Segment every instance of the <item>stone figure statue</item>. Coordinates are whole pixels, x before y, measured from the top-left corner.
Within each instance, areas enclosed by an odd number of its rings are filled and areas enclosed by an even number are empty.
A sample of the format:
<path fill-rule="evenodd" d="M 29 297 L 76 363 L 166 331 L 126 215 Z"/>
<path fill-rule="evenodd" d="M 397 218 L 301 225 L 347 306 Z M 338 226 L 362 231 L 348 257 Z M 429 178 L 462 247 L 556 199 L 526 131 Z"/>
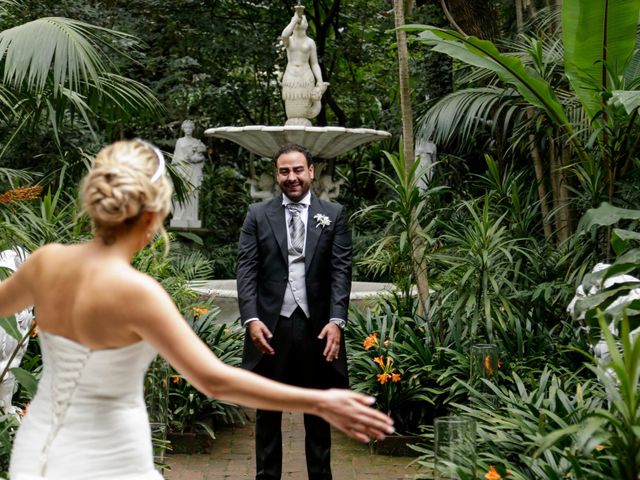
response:
<path fill-rule="evenodd" d="M 329 174 L 321 174 L 317 182 L 317 185 L 315 191 L 319 198 L 323 200 L 335 200 L 339 196 L 340 190 L 340 186 L 344 183 L 344 179 L 341 178 L 333 182 L 332 176 Z"/>
<path fill-rule="evenodd" d="M 198 212 L 199 198 L 199 192 L 202 181 L 206 147 L 201 141 L 192 136 L 195 126 L 193 122 L 189 120 L 185 120 L 181 127 L 185 135 L 177 140 L 174 152 L 173 163 L 180 174 L 189 183 L 190 193 L 186 202 L 181 205 L 174 201 L 173 210 L 173 215 L 170 225 L 171 227 L 186 228 L 201 228 L 201 223 Z"/>
<path fill-rule="evenodd" d="M 417 185 L 420 190 L 425 191 L 429 188 L 428 184 L 433 175 L 433 169 L 431 168 L 437 160 L 437 148 L 436 144 L 427 140 L 422 138 L 417 138 L 415 146 L 415 156 L 420 165 L 420 168 L 427 168 L 427 173 L 418 180 Z"/>
<path fill-rule="evenodd" d="M 276 184 L 273 176 L 267 173 L 262 173 L 258 179 L 249 179 L 250 187 L 250 194 L 251 198 L 257 201 L 266 200 L 276 197 L 277 191 Z"/>
<path fill-rule="evenodd" d="M 282 80 L 282 97 L 284 101 L 287 120 L 285 125 L 296 125 L 311 126 L 310 118 L 314 118 L 319 114 L 321 107 L 321 98 L 329 84 L 322 79 L 322 75 L 318 61 L 315 41 L 307 36 L 306 32 L 308 24 L 304 11 L 304 6 L 298 5 L 295 9 L 295 13 L 290 22 L 283 31 L 281 37 L 287 53 L 287 65 Z"/>
<path fill-rule="evenodd" d="M 577 287 L 575 295 L 567 307 L 567 312 L 573 316 L 580 320 L 584 319 L 584 313 L 575 316 L 575 308 L 577 301 L 584 298 L 599 292 L 600 288 L 594 284 L 587 292 L 582 284 Z M 608 344 L 601 333 L 600 339 L 593 348 L 594 356 L 599 363 L 604 366 L 612 359 L 609 351 Z M 640 280 L 633 276 L 625 274 L 617 274 L 610 277 L 604 281 L 604 288 L 610 288 L 620 283 L 626 283 L 637 282 Z M 640 288 L 635 288 L 630 290 L 627 294 L 616 298 L 608 305 L 605 311 L 613 308 L 621 304 L 640 298 Z M 608 268 L 612 265 L 605 263 L 598 263 L 593 267 L 592 272 L 597 272 Z M 640 335 L 640 326 L 629 333 L 629 339 L 633 342 L 636 337 Z M 605 367 L 605 371 L 610 378 L 617 380 L 617 376 L 614 370 L 610 367 Z M 619 334 L 617 326 L 613 322 L 608 325 L 609 329 L 614 336 Z M 588 330 L 590 327 L 584 327 Z"/>
<path fill-rule="evenodd" d="M 2 328 L 0 328 L 0 375 L 7 367 L 14 368 L 19 366 L 27 348 L 28 342 L 27 338 L 15 356 L 11 359 L 12 355 L 20 342 L 11 336 Z M 8 371 L 0 383 L 0 417 L 4 415 L 12 415 L 16 414 L 17 410 L 11 403 L 16 385 L 15 377 Z M 13 271 L 17 270 L 24 261 L 28 257 L 28 253 L 20 247 L 14 248 L 0 252 L 0 266 Z M 34 317 L 32 308 L 28 308 L 16 314 L 15 316 L 19 330 L 22 336 L 25 336 L 31 327 Z"/>

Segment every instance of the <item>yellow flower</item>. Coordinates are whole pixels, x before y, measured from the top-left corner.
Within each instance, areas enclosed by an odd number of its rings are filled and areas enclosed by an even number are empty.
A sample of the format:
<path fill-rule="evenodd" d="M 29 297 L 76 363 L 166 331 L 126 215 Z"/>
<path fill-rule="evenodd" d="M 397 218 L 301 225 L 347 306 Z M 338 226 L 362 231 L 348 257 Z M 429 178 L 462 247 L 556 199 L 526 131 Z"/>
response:
<path fill-rule="evenodd" d="M 383 370 L 384 368 L 384 363 L 382 357 L 383 356 L 378 356 L 380 357 L 376 357 L 373 359 L 374 363 L 378 364 Z"/>
<path fill-rule="evenodd" d="M 384 373 L 380 374 L 377 374 L 378 382 L 383 385 L 390 379 L 391 379 L 391 375 L 389 374 Z"/>
<path fill-rule="evenodd" d="M 368 350 L 375 346 L 379 346 L 379 343 L 376 332 L 373 332 L 364 340 L 363 345 L 365 350 Z"/>
<path fill-rule="evenodd" d="M 490 466 L 490 468 L 488 472 L 484 475 L 484 478 L 488 480 L 501 480 L 503 477 L 498 473 L 494 467 L 495 466 Z"/>
<path fill-rule="evenodd" d="M 391 376 L 391 381 L 394 383 L 400 382 L 401 378 L 401 375 L 398 373 L 392 373 Z"/>

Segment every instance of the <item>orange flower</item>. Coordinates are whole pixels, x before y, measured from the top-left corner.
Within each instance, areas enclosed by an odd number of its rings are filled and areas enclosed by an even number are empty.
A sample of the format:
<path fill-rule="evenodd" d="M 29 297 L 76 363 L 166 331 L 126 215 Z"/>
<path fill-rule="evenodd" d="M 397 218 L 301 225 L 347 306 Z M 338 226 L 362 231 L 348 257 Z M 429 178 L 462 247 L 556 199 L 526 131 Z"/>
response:
<path fill-rule="evenodd" d="M 193 308 L 192 306 L 192 313 L 194 317 L 198 317 L 208 312 L 208 309 L 203 307 L 194 306 Z"/>
<path fill-rule="evenodd" d="M 18 412 L 21 417 L 24 417 L 28 411 L 28 410 L 30 403 L 31 402 L 25 402 L 27 403 L 23 404 L 24 408 Z"/>
<path fill-rule="evenodd" d="M 495 466 L 490 466 L 490 468 L 488 472 L 484 475 L 484 478 L 488 480 L 501 480 L 503 477 L 498 473 L 494 467 Z"/>
<path fill-rule="evenodd" d="M 379 346 L 379 343 L 376 332 L 373 332 L 364 340 L 363 345 L 365 350 L 368 350 L 375 346 Z"/>
<path fill-rule="evenodd" d="M 173 375 L 169 377 L 172 383 L 176 384 L 180 382 L 181 378 L 179 375 Z"/>
<path fill-rule="evenodd" d="M 22 187 L 14 189 L 7 191 L 0 196 L 0 204 L 7 204 L 16 202 L 23 201 L 31 200 L 39 198 L 42 191 L 42 187 L 38 185 L 30 187 Z"/>
<path fill-rule="evenodd" d="M 491 357 L 487 354 L 484 359 L 484 366 L 488 376 L 493 376 L 494 372 L 494 370 L 492 364 Z"/>
<path fill-rule="evenodd" d="M 388 367 L 390 367 L 393 361 L 388 355 L 386 365 Z"/>
<path fill-rule="evenodd" d="M 31 337 L 36 337 L 38 335 L 39 331 L 39 327 L 36 325 L 34 325 L 34 327 L 31 333 Z"/>
<path fill-rule="evenodd" d="M 380 374 L 377 374 L 378 382 L 383 385 L 390 379 L 391 379 L 391 375 L 389 374 L 384 373 Z"/>
<path fill-rule="evenodd" d="M 400 382 L 401 378 L 401 375 L 398 373 L 392 373 L 391 376 L 391 381 L 394 383 Z"/>
<path fill-rule="evenodd" d="M 390 339 L 388 337 L 384 342 L 384 347 L 388 348 L 388 347 L 390 343 Z"/>
<path fill-rule="evenodd" d="M 384 363 L 382 357 L 383 356 L 378 356 L 380 357 L 376 357 L 373 359 L 374 363 L 378 364 L 383 370 L 384 368 Z"/>

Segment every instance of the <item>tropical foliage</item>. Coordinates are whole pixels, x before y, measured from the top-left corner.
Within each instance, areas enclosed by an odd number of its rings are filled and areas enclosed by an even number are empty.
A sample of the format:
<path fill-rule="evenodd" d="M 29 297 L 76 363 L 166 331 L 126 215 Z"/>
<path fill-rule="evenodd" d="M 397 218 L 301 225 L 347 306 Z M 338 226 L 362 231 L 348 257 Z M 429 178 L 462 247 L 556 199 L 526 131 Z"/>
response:
<path fill-rule="evenodd" d="M 392 415 L 401 434 L 423 432 L 420 463 L 433 466 L 433 419 L 446 414 L 472 417 L 477 423 L 476 466 L 453 464 L 460 478 L 638 478 L 638 339 L 631 334 L 640 325 L 638 240 L 640 160 L 638 17 L 640 1 L 564 0 L 560 11 L 539 0 L 506 2 L 449 0 L 402 2 L 408 40 L 403 103 L 413 102 L 418 143 L 435 142 L 438 160 L 412 162 L 397 138 L 351 152 L 327 164 L 344 183 L 340 200 L 353 215 L 356 279 L 391 282 L 396 288 L 387 299 L 351 312 L 346 334 L 352 388 L 376 396 L 378 408 Z M 78 215 L 77 182 L 98 146 L 119 137 L 144 136 L 171 152 L 183 118 L 190 117 L 202 128 L 224 125 L 281 124 L 284 116 L 277 82 L 286 58 L 276 39 L 289 17 L 293 1 L 160 2 L 152 0 L 102 2 L 0 1 L 0 118 L 0 248 L 20 244 L 31 250 L 49 241 L 77 242 L 91 235 L 86 220 Z M 236 238 L 249 200 L 245 180 L 271 169 L 269 159 L 254 159 L 225 142 L 207 139 L 209 160 L 200 198 L 206 232 L 171 235 L 171 250 L 166 258 L 161 238 L 137 256 L 134 265 L 158 279 L 171 294 L 187 320 L 216 353 L 233 365 L 239 360 L 242 332 L 217 322 L 215 305 L 205 304 L 191 288 L 193 279 L 234 276 Z M 314 1 L 305 5 L 326 81 L 332 83 L 317 124 L 401 130 L 393 13 L 382 0 Z M 148 376 L 148 400 L 162 449 L 165 429 L 212 431 L 212 417 L 240 420 L 240 410 L 204 397 L 164 363 L 157 364 Z M 470 351 L 478 342 L 495 344 L 501 365 L 487 381 L 473 377 Z M 41 361 L 36 341 L 31 343 L 21 367 L 28 373 L 13 400 L 21 408 L 30 398 L 29 380 L 38 377 Z M 0 473 L 5 469 L 11 438 L 20 418 L 6 417 L 0 421 Z M 605 344 L 611 358 L 591 358 Z"/>

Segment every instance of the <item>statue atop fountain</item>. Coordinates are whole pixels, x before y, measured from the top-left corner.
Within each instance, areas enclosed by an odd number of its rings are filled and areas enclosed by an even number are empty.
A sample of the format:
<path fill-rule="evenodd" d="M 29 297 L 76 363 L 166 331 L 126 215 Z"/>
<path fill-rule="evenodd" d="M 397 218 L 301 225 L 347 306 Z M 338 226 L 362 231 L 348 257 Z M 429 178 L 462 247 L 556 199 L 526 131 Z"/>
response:
<path fill-rule="evenodd" d="M 287 120 L 285 125 L 294 125 L 311 126 L 310 120 L 318 115 L 321 109 L 321 98 L 329 84 L 323 81 L 320 67 L 318 63 L 316 45 L 313 39 L 309 38 L 306 33 L 308 24 L 304 11 L 304 6 L 298 5 L 290 22 L 283 31 L 281 37 L 287 53 L 288 62 L 282 80 L 282 97 L 284 101 Z"/>
<path fill-rule="evenodd" d="M 296 143 L 308 149 L 316 160 L 326 160 L 333 159 L 361 145 L 392 137 L 389 132 L 363 128 L 349 128 L 342 126 L 313 126 L 310 120 L 317 117 L 322 107 L 321 100 L 329 85 L 323 78 L 319 63 L 315 41 L 307 36 L 308 23 L 304 11 L 305 7 L 299 4 L 294 7 L 295 13 L 280 35 L 287 54 L 287 64 L 281 81 L 283 101 L 287 120 L 283 125 L 220 126 L 205 130 L 205 136 L 225 139 L 237 143 L 256 155 L 269 158 L 285 143 Z M 260 186 L 261 180 L 254 178 L 252 194 L 254 199 L 265 199 L 271 194 L 268 186 Z M 330 199 L 338 193 L 339 185 L 329 185 L 332 180 L 325 177 L 323 191 Z"/>

